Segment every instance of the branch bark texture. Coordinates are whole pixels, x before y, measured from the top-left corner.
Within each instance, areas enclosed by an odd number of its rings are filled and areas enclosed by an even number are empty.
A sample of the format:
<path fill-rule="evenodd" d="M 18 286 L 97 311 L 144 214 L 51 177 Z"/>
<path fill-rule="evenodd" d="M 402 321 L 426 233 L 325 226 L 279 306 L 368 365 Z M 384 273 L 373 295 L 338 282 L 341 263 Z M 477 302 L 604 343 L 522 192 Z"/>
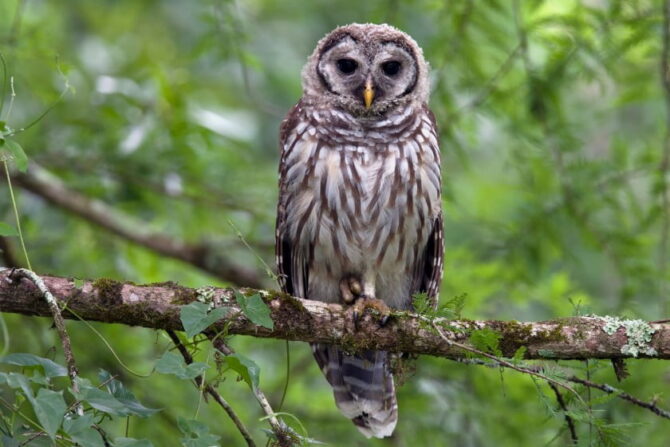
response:
<path fill-rule="evenodd" d="M 385 327 L 379 327 L 379 316 L 366 314 L 355 328 L 350 313 L 340 305 L 299 299 L 277 292 L 242 289 L 244 294 L 260 292 L 270 309 L 274 325 L 272 330 L 254 324 L 239 311 L 232 289 L 191 289 L 172 283 L 138 285 L 105 279 L 79 282 L 70 278 L 43 276 L 44 282 L 63 309 L 63 317 L 74 319 L 74 313 L 87 320 L 169 330 L 182 330 L 179 307 L 206 295 L 215 302 L 235 309 L 227 317 L 214 324 L 213 329 L 227 330 L 229 334 L 240 334 L 258 337 L 337 344 L 351 350 L 374 349 L 430 355 L 454 359 L 466 357 L 467 353 L 455 344 L 445 342 L 445 336 L 458 344 L 469 345 L 473 331 L 494 331 L 499 337 L 499 346 L 504 356 L 511 356 L 524 345 L 526 359 L 581 359 L 641 357 L 646 358 L 670 359 L 670 324 L 666 322 L 650 323 L 640 322 L 632 326 L 602 317 L 576 317 L 551 321 L 522 323 L 514 321 L 432 320 L 406 313 L 396 313 Z M 40 292 L 31 281 L 9 279 L 10 270 L 0 271 L 0 311 L 32 315 L 51 316 L 50 311 Z M 640 341 L 635 332 L 642 328 L 647 341 Z M 629 349 L 637 342 L 639 349 Z M 435 330 L 434 325 L 439 325 L 440 331 Z"/>

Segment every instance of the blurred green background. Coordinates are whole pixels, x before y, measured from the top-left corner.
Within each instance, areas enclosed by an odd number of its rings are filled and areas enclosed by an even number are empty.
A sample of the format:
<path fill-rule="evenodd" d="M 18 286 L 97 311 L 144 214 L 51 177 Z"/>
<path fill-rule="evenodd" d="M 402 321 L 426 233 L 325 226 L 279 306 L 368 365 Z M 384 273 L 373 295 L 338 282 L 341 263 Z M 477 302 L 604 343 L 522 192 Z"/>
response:
<path fill-rule="evenodd" d="M 194 244 L 203 242 L 217 255 L 254 271 L 272 288 L 261 260 L 272 266 L 278 154 L 278 127 L 284 113 L 300 98 L 300 69 L 319 38 L 336 26 L 352 22 L 389 22 L 414 36 L 432 67 L 432 105 L 441 136 L 446 239 L 443 300 L 467 293 L 464 318 L 539 320 L 593 313 L 657 320 L 667 318 L 669 281 L 668 96 L 661 83 L 664 17 L 660 1 L 320 1 L 87 1 L 0 0 L 0 47 L 16 95 L 9 115 L 10 92 L 5 90 L 4 120 L 15 129 L 27 125 L 65 95 L 41 121 L 15 137 L 30 158 L 72 190 L 103 202 L 131 219 L 136 230 L 159 233 Z M 304 343 L 291 343 L 291 380 L 283 410 L 297 416 L 311 437 L 332 445 L 555 446 L 569 444 L 569 434 L 550 388 L 516 373 L 426 357 L 418 359 L 416 372 L 399 391 L 400 421 L 392 440 L 368 441 L 335 408 L 330 390 Z M 185 263 L 166 257 L 107 231 L 18 187 L 17 196 L 28 251 L 35 271 L 79 278 L 107 277 L 144 283 L 171 280 L 190 287 L 231 284 Z M 220 437 L 222 447 L 245 444 L 221 409 L 200 402 L 197 390 L 187 382 L 156 373 L 143 380 L 129 374 L 84 324 L 71 321 L 68 325 L 82 375 L 94 380 L 100 367 L 118 375 L 144 404 L 164 410 L 149 419 L 130 418 L 129 436 L 150 439 L 155 446 L 178 445 L 177 417 L 198 418 Z M 580 445 L 669 445 L 670 422 L 624 402 L 577 388 L 591 404 L 590 414 L 566 393 L 569 407 L 575 411 Z M 165 335 L 140 328 L 94 324 L 127 365 L 146 373 L 171 344 Z M 261 388 L 277 406 L 285 379 L 284 342 L 237 336 L 230 343 L 261 366 Z M 49 320 L 6 314 L 11 352 L 29 352 L 62 361 L 61 347 Z M 617 386 L 644 400 L 655 400 L 668 408 L 669 362 L 628 361 L 631 377 Z M 266 422 L 247 386 L 228 373 L 218 387 L 263 446 Z M 562 362 L 583 377 L 612 384 L 617 383 L 608 361 Z M 0 190 L 0 221 L 14 222 L 5 179 Z M 102 423 L 113 437 L 125 435 L 125 418 Z M 6 239 L 19 260 L 18 240 Z"/>

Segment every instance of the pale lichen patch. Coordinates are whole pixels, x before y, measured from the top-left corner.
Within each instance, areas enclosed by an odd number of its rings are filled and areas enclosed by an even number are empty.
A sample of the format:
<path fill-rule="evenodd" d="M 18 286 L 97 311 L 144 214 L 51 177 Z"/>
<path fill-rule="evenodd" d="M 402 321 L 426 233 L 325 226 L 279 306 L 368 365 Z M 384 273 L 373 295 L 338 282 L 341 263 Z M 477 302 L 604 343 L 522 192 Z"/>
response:
<path fill-rule="evenodd" d="M 656 330 L 649 325 L 646 321 L 641 320 L 621 319 L 617 317 L 606 316 L 601 318 L 605 323 L 601 329 L 609 335 L 612 335 L 617 332 L 619 328 L 624 327 L 627 338 L 627 343 L 622 346 L 621 351 L 622 354 L 638 357 L 639 354 L 650 356 L 655 356 L 659 353 L 649 345 Z"/>

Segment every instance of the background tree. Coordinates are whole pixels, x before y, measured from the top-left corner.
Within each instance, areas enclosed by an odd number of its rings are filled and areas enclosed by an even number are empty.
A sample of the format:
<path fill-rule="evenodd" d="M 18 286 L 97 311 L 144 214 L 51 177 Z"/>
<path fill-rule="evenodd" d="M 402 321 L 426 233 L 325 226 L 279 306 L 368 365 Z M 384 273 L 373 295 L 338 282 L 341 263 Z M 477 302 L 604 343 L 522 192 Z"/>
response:
<path fill-rule="evenodd" d="M 442 135 L 446 250 L 442 301 L 465 295 L 463 317 L 538 320 L 594 313 L 658 320 L 668 318 L 670 212 L 667 170 L 670 166 L 670 98 L 668 6 L 658 1 L 609 2 L 489 1 L 339 2 L 336 9 L 327 1 L 169 2 L 6 1 L 0 2 L 0 50 L 6 62 L 1 120 L 18 131 L 51 109 L 39 122 L 13 136 L 35 165 L 14 178 L 24 238 L 35 271 L 79 278 L 105 277 L 146 283 L 172 280 L 190 287 L 233 284 L 274 286 L 266 271 L 271 264 L 276 193 L 277 135 L 280 118 L 300 96 L 300 69 L 317 39 L 337 25 L 351 22 L 388 22 L 408 32 L 421 44 L 433 69 L 432 106 Z M 415 375 L 399 390 L 400 420 L 394 445 L 531 445 L 563 445 L 571 438 L 552 389 L 523 375 L 432 358 L 420 358 Z M 177 417 L 200 420 L 227 445 L 244 445 L 236 429 L 217 407 L 201 405 L 195 388 L 167 374 L 138 378 L 129 373 L 85 323 L 68 323 L 81 374 L 94 381 L 98 367 L 115 374 L 147 407 L 164 409 L 147 419 L 118 417 L 102 424 L 109 433 L 149 439 L 156 445 L 175 445 Z M 312 437 L 337 445 L 368 445 L 338 412 L 305 343 L 291 343 L 290 383 L 283 408 L 297 417 Z M 668 422 L 646 411 L 579 389 L 590 406 L 585 409 L 568 393 L 563 393 L 582 445 L 612 445 L 632 439 L 643 445 L 665 445 L 670 434 Z M 130 369 L 148 374 L 173 342 L 155 331 L 93 324 Z M 4 314 L 9 352 L 28 352 L 64 363 L 52 321 Z M 260 365 L 262 387 L 272 402 L 281 400 L 285 377 L 284 342 L 237 337 L 230 344 Z M 664 403 L 670 370 L 666 362 L 628 362 L 630 376 L 618 386 L 640 397 Z M 247 386 L 231 371 L 218 386 L 259 443 L 263 440 L 261 413 Z M 564 363 L 592 380 L 614 382 L 609 361 Z M 3 239 L 4 264 L 25 263 L 17 239 Z M 10 195 L 6 187 L 0 195 L 0 221 L 13 223 Z M 206 361 L 212 352 L 201 344 L 195 360 Z M 37 438 L 29 445 L 50 444 Z"/>

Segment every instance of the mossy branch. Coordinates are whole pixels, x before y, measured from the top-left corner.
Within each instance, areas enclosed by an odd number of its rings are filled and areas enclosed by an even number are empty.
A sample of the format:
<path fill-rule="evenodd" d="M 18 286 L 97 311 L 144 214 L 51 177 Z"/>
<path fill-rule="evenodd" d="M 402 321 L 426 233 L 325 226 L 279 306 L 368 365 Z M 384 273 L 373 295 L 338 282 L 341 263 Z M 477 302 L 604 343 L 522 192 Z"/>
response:
<path fill-rule="evenodd" d="M 513 356 L 520 347 L 525 347 L 524 359 L 580 359 L 640 357 L 645 358 L 670 359 L 670 324 L 666 322 L 650 323 L 637 320 L 623 320 L 606 317 L 577 317 L 540 322 L 452 320 L 436 319 L 427 324 L 426 318 L 403 312 L 395 313 L 387 325 L 380 328 L 376 315 L 365 315 L 355 329 L 350 314 L 341 305 L 298 299 L 278 292 L 243 289 L 244 293 L 260 293 L 268 304 L 274 324 L 273 330 L 255 325 L 240 312 L 230 312 L 228 317 L 214 324 L 213 330 L 226 328 L 228 333 L 289 340 L 338 344 L 352 351 L 369 348 L 458 359 L 469 356 L 458 344 L 469 344 L 472 332 L 488 329 L 499 334 L 499 348 L 504 356 Z M 43 276 L 43 280 L 63 309 L 63 317 L 73 319 L 75 313 L 87 320 L 159 329 L 182 330 L 179 314 L 180 306 L 198 299 L 202 294 L 201 290 L 183 287 L 173 283 L 139 285 L 105 279 L 90 281 L 76 281 L 70 278 Z M 52 315 L 40 292 L 31 281 L 10 281 L 10 270 L 0 271 L 0 311 L 32 315 Z M 207 295 L 226 306 L 237 308 L 233 289 L 207 288 Z M 441 334 L 436 332 L 433 325 L 439 325 Z M 446 343 L 443 336 L 457 343 Z"/>

